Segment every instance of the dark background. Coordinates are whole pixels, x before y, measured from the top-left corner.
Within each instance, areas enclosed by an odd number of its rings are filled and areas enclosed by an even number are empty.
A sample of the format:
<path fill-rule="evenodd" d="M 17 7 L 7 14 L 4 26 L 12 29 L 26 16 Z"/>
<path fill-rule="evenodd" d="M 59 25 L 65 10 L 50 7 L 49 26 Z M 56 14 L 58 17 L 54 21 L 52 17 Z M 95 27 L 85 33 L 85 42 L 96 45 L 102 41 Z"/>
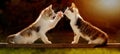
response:
<path fill-rule="evenodd" d="M 109 37 L 109 42 L 120 42 L 120 11 L 120 1 L 116 0 L 113 1 L 117 1 L 118 4 L 112 5 L 114 4 L 112 0 L 105 0 L 107 1 L 101 0 L 102 1 L 96 0 L 78 0 L 0 0 L 0 37 L 1 41 L 5 41 L 5 39 L 8 35 L 19 32 L 21 30 L 28 26 L 36 20 L 42 10 L 51 4 L 53 5 L 53 8 L 55 11 L 56 12 L 60 10 L 64 11 L 68 5 L 69 7 L 73 1 L 74 2 L 78 8 L 81 15 L 85 20 L 89 22 L 95 26 L 96 26 L 104 31 L 108 34 L 110 38 Z M 68 20 L 65 15 L 64 18 L 62 18 L 55 28 L 49 31 L 47 34 L 50 37 L 48 38 L 54 42 L 63 42 L 61 41 L 71 42 L 73 38 L 73 34 L 71 28 L 69 24 L 69 20 Z M 105 2 L 107 3 L 102 3 Z M 110 3 L 112 4 L 109 4 Z M 50 33 L 52 34 L 49 34 Z"/>

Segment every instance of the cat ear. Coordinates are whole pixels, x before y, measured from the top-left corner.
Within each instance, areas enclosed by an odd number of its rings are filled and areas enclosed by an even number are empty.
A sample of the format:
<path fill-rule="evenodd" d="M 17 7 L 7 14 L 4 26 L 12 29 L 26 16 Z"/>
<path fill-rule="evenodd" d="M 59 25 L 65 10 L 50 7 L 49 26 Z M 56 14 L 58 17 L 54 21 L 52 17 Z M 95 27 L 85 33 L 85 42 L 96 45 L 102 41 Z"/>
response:
<path fill-rule="evenodd" d="M 72 3 L 71 6 L 73 8 L 75 8 L 76 7 L 74 3 Z"/>
<path fill-rule="evenodd" d="M 48 6 L 47 9 L 52 8 L 52 4 Z"/>
<path fill-rule="evenodd" d="M 52 9 L 52 4 L 50 5 L 46 8 L 45 7 L 45 11 L 48 10 Z"/>
<path fill-rule="evenodd" d="M 52 8 L 52 4 L 48 6 L 50 7 L 48 8 Z"/>

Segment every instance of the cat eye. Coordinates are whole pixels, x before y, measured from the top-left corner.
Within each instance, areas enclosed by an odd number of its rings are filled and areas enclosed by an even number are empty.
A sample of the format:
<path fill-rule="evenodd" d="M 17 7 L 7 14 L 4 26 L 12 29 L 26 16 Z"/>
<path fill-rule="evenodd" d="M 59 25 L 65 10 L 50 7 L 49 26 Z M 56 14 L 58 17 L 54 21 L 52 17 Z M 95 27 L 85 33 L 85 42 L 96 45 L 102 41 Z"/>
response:
<path fill-rule="evenodd" d="M 47 16 L 51 16 L 53 14 L 51 13 Z"/>
<path fill-rule="evenodd" d="M 53 19 L 55 19 L 55 16 L 53 16 Z"/>

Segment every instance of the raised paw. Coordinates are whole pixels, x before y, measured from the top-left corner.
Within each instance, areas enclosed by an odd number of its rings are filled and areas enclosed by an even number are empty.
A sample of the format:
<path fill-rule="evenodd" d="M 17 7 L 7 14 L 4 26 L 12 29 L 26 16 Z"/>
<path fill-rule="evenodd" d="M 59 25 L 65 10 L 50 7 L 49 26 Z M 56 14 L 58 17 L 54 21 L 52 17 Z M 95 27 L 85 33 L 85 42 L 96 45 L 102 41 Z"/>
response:
<path fill-rule="evenodd" d="M 57 16 L 61 18 L 62 16 L 63 18 L 63 13 L 64 12 L 61 11 L 57 12 Z"/>

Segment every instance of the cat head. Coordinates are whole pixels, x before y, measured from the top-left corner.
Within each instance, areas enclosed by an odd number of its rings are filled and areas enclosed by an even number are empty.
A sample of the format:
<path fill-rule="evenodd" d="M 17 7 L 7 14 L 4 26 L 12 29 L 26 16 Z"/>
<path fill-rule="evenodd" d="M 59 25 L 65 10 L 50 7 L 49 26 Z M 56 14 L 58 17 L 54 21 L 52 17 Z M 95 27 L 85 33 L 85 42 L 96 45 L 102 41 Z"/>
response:
<path fill-rule="evenodd" d="M 69 19 L 73 19 L 79 16 L 79 12 L 77 7 L 76 7 L 74 3 L 73 4 L 72 2 L 71 7 L 67 7 L 67 8 L 64 13 L 67 17 Z"/>
<path fill-rule="evenodd" d="M 42 14 L 42 18 L 47 19 L 51 19 L 55 17 L 55 13 L 53 9 L 52 10 L 52 5 L 49 5 L 48 7 L 43 10 L 41 16 Z"/>

